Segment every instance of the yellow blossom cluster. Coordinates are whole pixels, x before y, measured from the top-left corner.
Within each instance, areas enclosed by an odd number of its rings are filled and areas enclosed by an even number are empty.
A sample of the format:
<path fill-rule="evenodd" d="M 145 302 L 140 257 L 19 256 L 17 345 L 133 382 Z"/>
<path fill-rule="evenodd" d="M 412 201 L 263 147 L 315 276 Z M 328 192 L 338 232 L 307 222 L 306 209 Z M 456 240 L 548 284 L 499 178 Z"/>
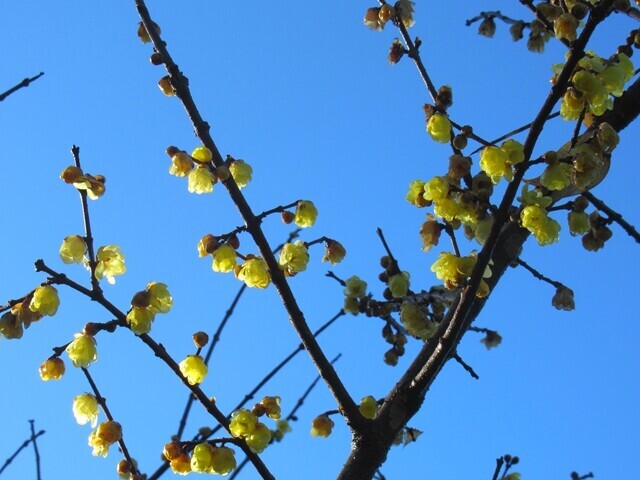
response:
<path fill-rule="evenodd" d="M 146 334 L 151 330 L 151 326 L 156 314 L 165 314 L 169 312 L 173 305 L 173 299 L 166 284 L 162 283 L 150 282 L 147 286 L 145 290 L 137 292 L 133 297 L 131 303 L 131 308 L 127 314 L 126 320 L 132 331 L 137 335 Z"/>

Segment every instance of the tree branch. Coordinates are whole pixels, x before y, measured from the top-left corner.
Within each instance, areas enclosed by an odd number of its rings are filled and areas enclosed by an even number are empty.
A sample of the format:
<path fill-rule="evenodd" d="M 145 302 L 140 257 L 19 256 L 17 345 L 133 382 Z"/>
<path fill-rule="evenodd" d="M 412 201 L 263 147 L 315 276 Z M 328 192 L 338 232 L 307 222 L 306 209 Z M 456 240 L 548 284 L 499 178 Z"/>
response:
<path fill-rule="evenodd" d="M 232 200 L 238 209 L 251 235 L 268 267 L 274 285 L 282 300 L 289 317 L 290 321 L 319 372 L 331 391 L 346 419 L 348 424 L 355 426 L 360 425 L 364 420 L 356 404 L 344 386 L 337 373 L 315 339 L 278 263 L 260 226 L 261 221 L 254 213 L 231 175 L 227 180 L 222 182 L 227 189 Z M 191 95 L 187 80 L 173 60 L 167 49 L 166 44 L 153 27 L 153 23 L 148 10 L 143 0 L 135 0 L 136 8 L 156 50 L 161 56 L 176 94 L 181 101 L 194 127 L 195 133 L 205 147 L 212 152 L 213 162 L 216 167 L 222 166 L 225 162 L 210 134 L 210 125 L 203 120 Z"/>
<path fill-rule="evenodd" d="M 22 88 L 26 88 L 33 82 L 39 78 L 44 75 L 44 72 L 40 72 L 37 76 L 31 77 L 26 78 L 16 85 L 3 93 L 0 94 L 0 101 L 3 101 L 8 96 Z"/>

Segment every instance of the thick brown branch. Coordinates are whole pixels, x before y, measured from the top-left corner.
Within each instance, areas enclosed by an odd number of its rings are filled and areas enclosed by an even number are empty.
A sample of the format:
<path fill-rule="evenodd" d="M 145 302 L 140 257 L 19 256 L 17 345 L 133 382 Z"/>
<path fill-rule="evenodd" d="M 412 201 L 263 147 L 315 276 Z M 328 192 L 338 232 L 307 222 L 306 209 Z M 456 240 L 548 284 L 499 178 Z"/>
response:
<path fill-rule="evenodd" d="M 348 423 L 354 425 L 362 423 L 363 419 L 356 404 L 342 383 L 335 370 L 315 339 L 279 265 L 260 226 L 261 220 L 254 213 L 232 177 L 223 182 L 240 213 L 270 272 L 272 281 L 282 300 L 294 328 L 321 375 L 334 396 Z M 194 127 L 195 133 L 202 143 L 212 152 L 214 166 L 219 167 L 225 163 L 210 133 L 209 124 L 203 119 L 191 95 L 187 80 L 173 60 L 166 48 L 166 44 L 156 31 L 147 8 L 143 0 L 134 0 L 139 15 L 149 34 L 155 48 L 161 55 L 173 86 Z"/>

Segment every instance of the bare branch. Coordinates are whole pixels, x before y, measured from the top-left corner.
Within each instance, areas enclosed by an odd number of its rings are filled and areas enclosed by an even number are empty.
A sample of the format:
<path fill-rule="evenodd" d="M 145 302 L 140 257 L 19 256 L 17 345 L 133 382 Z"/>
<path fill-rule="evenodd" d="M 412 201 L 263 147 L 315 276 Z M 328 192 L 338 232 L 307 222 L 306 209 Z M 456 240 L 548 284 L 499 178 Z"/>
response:
<path fill-rule="evenodd" d="M 3 93 L 0 94 L 0 101 L 3 101 L 7 97 L 21 88 L 25 88 L 29 86 L 33 82 L 39 78 L 44 75 L 44 72 L 40 72 L 37 76 L 31 77 L 26 78 L 21 82 L 17 84 L 13 87 Z"/>

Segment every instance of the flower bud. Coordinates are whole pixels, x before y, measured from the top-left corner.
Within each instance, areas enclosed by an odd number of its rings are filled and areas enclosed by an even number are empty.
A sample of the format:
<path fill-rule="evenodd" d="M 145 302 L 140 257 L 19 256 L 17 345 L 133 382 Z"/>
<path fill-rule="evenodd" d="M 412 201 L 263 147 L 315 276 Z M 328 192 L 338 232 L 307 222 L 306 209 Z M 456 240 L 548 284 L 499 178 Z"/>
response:
<path fill-rule="evenodd" d="M 193 334 L 193 340 L 196 347 L 197 348 L 202 348 L 206 346 L 209 340 L 209 338 L 208 334 L 202 331 L 199 331 Z"/>

